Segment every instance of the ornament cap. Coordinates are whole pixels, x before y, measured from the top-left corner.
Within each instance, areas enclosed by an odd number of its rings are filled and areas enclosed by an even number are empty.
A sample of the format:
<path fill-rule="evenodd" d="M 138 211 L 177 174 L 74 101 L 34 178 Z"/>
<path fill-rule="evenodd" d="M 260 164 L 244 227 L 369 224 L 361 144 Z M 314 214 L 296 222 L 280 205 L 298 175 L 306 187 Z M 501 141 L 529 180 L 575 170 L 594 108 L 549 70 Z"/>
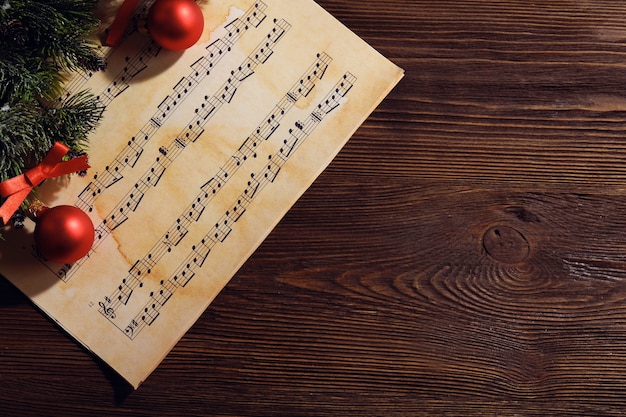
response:
<path fill-rule="evenodd" d="M 45 204 L 38 199 L 35 199 L 29 203 L 25 210 L 27 217 L 36 222 L 38 218 L 43 214 L 43 212 L 49 209 Z"/>

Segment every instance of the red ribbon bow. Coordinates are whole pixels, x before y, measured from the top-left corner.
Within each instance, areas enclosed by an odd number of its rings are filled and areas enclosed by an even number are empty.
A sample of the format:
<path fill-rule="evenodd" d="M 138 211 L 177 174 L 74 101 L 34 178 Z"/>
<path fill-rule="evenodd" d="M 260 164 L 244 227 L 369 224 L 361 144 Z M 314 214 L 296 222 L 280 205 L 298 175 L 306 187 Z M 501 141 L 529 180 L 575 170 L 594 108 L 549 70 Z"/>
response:
<path fill-rule="evenodd" d="M 40 164 L 20 175 L 9 179 L 0 184 L 0 197 L 8 198 L 0 208 L 0 219 L 5 225 L 28 195 L 33 188 L 37 186 L 46 179 L 52 178 L 79 171 L 88 169 L 87 155 L 65 161 L 61 160 L 69 152 L 69 147 L 60 142 L 56 142 L 44 158 Z"/>

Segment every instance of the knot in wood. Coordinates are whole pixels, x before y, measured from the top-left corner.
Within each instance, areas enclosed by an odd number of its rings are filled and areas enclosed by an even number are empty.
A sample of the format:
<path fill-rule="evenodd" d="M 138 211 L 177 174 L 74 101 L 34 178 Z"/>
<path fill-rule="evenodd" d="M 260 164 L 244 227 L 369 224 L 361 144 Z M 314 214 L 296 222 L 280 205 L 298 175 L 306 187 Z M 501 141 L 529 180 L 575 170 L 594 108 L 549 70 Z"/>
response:
<path fill-rule="evenodd" d="M 500 262 L 512 264 L 521 262 L 528 257 L 530 250 L 530 245 L 522 233 L 512 227 L 506 226 L 494 226 L 487 230 L 483 237 L 483 245 L 486 251 L 491 257 Z"/>

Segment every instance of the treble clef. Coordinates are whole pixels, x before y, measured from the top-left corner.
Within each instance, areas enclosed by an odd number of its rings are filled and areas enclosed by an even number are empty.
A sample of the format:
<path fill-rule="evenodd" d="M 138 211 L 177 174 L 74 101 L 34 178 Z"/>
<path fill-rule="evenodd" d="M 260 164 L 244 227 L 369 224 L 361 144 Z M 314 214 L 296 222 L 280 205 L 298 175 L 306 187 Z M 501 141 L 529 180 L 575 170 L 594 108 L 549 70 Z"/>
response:
<path fill-rule="evenodd" d="M 100 300 L 99 304 L 102 313 L 106 316 L 111 319 L 115 319 L 116 317 L 115 311 L 112 307 L 105 305 L 105 303 L 101 301 Z"/>

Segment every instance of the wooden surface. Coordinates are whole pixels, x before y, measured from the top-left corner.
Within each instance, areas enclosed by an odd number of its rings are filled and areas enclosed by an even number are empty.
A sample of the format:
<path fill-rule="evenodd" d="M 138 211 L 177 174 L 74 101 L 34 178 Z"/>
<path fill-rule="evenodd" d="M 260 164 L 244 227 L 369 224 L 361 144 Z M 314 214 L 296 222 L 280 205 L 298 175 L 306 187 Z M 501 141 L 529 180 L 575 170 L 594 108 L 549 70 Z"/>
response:
<path fill-rule="evenodd" d="M 0 282 L 0 414 L 4 416 L 469 416 L 624 415 L 626 405 L 626 6 L 617 1 L 491 1 L 321 0 L 320 4 L 406 71 L 406 77 L 375 112 L 154 373 L 137 391 L 131 392 L 119 378 L 60 331 L 3 278 Z"/>

